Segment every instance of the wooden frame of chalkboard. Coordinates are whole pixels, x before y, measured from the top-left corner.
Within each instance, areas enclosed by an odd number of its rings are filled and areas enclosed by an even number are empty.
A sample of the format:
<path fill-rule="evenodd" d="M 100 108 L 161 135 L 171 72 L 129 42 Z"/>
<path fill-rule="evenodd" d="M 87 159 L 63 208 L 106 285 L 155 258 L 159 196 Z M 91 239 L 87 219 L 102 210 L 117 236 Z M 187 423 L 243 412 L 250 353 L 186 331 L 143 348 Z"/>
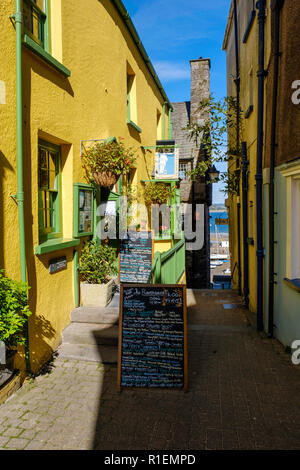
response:
<path fill-rule="evenodd" d="M 186 392 L 188 391 L 188 347 L 187 324 L 187 310 L 186 289 L 186 285 L 180 284 L 171 284 L 173 285 L 165 284 L 121 284 L 120 293 L 120 306 L 119 329 L 118 354 L 117 388 L 120 393 L 123 388 L 137 389 L 144 388 L 148 388 L 145 386 L 127 386 L 122 384 L 122 377 L 123 339 L 123 309 L 124 289 L 132 288 L 136 288 L 140 289 L 145 288 L 151 289 L 160 288 L 168 289 L 169 288 L 178 288 L 182 289 L 183 307 L 182 311 L 183 333 L 183 383 L 181 388 Z M 159 388 L 176 388 L 171 386 L 162 386 Z"/>
<path fill-rule="evenodd" d="M 152 246 L 152 259 L 151 263 L 153 266 L 154 252 L 154 230 L 146 230 L 138 231 L 137 229 L 137 232 L 141 232 L 151 234 Z M 124 281 L 120 281 L 120 265 L 121 247 L 121 242 L 122 241 L 118 240 L 118 283 L 120 283 L 121 282 L 125 284 L 125 282 Z"/>

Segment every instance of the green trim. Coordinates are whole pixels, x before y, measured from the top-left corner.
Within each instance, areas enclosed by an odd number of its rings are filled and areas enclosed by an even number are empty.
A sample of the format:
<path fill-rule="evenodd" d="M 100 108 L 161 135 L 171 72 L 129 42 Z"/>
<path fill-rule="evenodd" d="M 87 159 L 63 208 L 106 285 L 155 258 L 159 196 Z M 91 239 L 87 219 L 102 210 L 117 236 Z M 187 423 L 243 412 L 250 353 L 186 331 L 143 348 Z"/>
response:
<path fill-rule="evenodd" d="M 74 183 L 73 188 L 73 204 L 74 208 L 73 213 L 73 237 L 75 238 L 91 236 L 94 234 L 95 226 L 95 190 L 93 186 L 85 183 Z M 79 232 L 79 194 L 80 190 L 90 191 L 92 194 L 92 217 L 91 232 Z"/>
<path fill-rule="evenodd" d="M 179 179 L 149 179 L 147 180 L 140 180 L 141 183 L 148 183 L 146 182 L 159 183 L 175 183 L 179 181 Z"/>
<path fill-rule="evenodd" d="M 127 119 L 127 125 L 129 125 L 135 129 L 138 133 L 141 133 L 142 131 L 143 130 L 134 123 L 134 122 L 129 119 Z"/>
<path fill-rule="evenodd" d="M 50 36 L 50 24 L 49 20 L 50 14 L 50 9 L 49 0 L 44 0 L 45 11 L 46 17 L 44 25 L 44 48 L 47 53 L 51 54 L 51 50 L 50 43 L 51 45 Z"/>
<path fill-rule="evenodd" d="M 60 238 L 58 239 L 54 239 L 48 240 L 45 242 L 39 245 L 35 246 L 34 253 L 35 251 L 35 255 L 41 255 L 46 254 L 52 252 L 61 250 L 80 245 L 80 240 L 78 239 L 68 239 Z"/>
<path fill-rule="evenodd" d="M 163 98 L 168 104 L 171 109 L 173 109 L 171 104 L 161 83 L 157 75 L 148 55 L 144 47 L 128 12 L 124 6 L 121 0 L 111 0 L 117 10 L 129 32 L 149 71 Z"/>
<path fill-rule="evenodd" d="M 171 148 L 169 149 L 174 149 L 179 148 L 179 145 L 167 145 L 169 146 L 163 145 L 156 145 L 152 146 L 141 146 L 142 149 L 147 150 L 159 148 L 167 149 Z"/>
<path fill-rule="evenodd" d="M 61 73 L 66 77 L 70 77 L 71 73 L 69 69 L 68 69 L 54 58 L 32 39 L 26 34 L 24 34 L 23 39 L 23 44 L 29 49 L 34 52 L 41 58 L 51 66 Z"/>

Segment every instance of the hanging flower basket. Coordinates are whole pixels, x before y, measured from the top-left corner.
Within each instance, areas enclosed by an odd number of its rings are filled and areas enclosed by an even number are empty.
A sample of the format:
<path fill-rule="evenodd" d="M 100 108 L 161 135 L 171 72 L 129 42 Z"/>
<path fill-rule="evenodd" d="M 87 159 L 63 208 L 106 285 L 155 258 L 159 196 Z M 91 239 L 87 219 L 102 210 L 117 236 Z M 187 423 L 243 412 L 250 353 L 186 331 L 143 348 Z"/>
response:
<path fill-rule="evenodd" d="M 135 160 L 133 152 L 131 148 L 126 148 L 122 142 L 111 141 L 109 142 L 103 142 L 95 144 L 94 146 L 85 151 L 85 152 L 82 156 L 82 164 L 91 182 L 93 181 L 100 186 L 105 187 L 110 187 L 116 184 L 121 175 L 129 173 Z"/>
<path fill-rule="evenodd" d="M 106 172 L 102 171 L 104 172 L 94 172 L 93 174 L 93 178 L 96 184 L 103 187 L 110 187 L 116 184 L 120 176 L 115 174 L 111 172 Z"/>
<path fill-rule="evenodd" d="M 174 191 L 169 184 L 161 182 L 149 182 L 145 187 L 144 192 L 144 196 L 145 202 L 147 206 L 156 205 L 167 204 L 170 199 L 173 195 Z"/>

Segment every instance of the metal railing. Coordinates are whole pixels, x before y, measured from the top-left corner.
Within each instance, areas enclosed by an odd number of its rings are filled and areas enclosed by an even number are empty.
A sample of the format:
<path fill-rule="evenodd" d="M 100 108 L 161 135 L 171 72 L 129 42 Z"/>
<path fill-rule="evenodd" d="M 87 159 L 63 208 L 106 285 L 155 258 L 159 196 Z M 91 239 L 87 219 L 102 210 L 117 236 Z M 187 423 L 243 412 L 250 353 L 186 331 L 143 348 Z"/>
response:
<path fill-rule="evenodd" d="M 152 282 L 155 284 L 177 284 L 182 277 L 185 271 L 185 240 L 183 240 L 178 243 L 172 248 L 168 251 L 163 253 L 157 252 L 155 253 L 151 272 L 152 276 Z"/>

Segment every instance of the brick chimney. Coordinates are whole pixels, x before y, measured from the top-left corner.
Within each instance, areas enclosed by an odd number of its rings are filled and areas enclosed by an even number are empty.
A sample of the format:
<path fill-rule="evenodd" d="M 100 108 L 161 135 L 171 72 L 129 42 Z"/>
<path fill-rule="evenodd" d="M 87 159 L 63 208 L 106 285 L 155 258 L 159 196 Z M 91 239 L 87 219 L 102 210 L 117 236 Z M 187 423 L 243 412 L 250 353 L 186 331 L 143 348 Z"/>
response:
<path fill-rule="evenodd" d="M 197 110 L 199 106 L 200 101 L 206 98 L 209 98 L 210 92 L 210 58 L 202 59 L 204 58 L 198 58 L 200 59 L 190 61 L 191 69 L 191 103 L 190 118 L 192 123 L 196 123 L 200 124 L 201 118 L 204 118 Z"/>

